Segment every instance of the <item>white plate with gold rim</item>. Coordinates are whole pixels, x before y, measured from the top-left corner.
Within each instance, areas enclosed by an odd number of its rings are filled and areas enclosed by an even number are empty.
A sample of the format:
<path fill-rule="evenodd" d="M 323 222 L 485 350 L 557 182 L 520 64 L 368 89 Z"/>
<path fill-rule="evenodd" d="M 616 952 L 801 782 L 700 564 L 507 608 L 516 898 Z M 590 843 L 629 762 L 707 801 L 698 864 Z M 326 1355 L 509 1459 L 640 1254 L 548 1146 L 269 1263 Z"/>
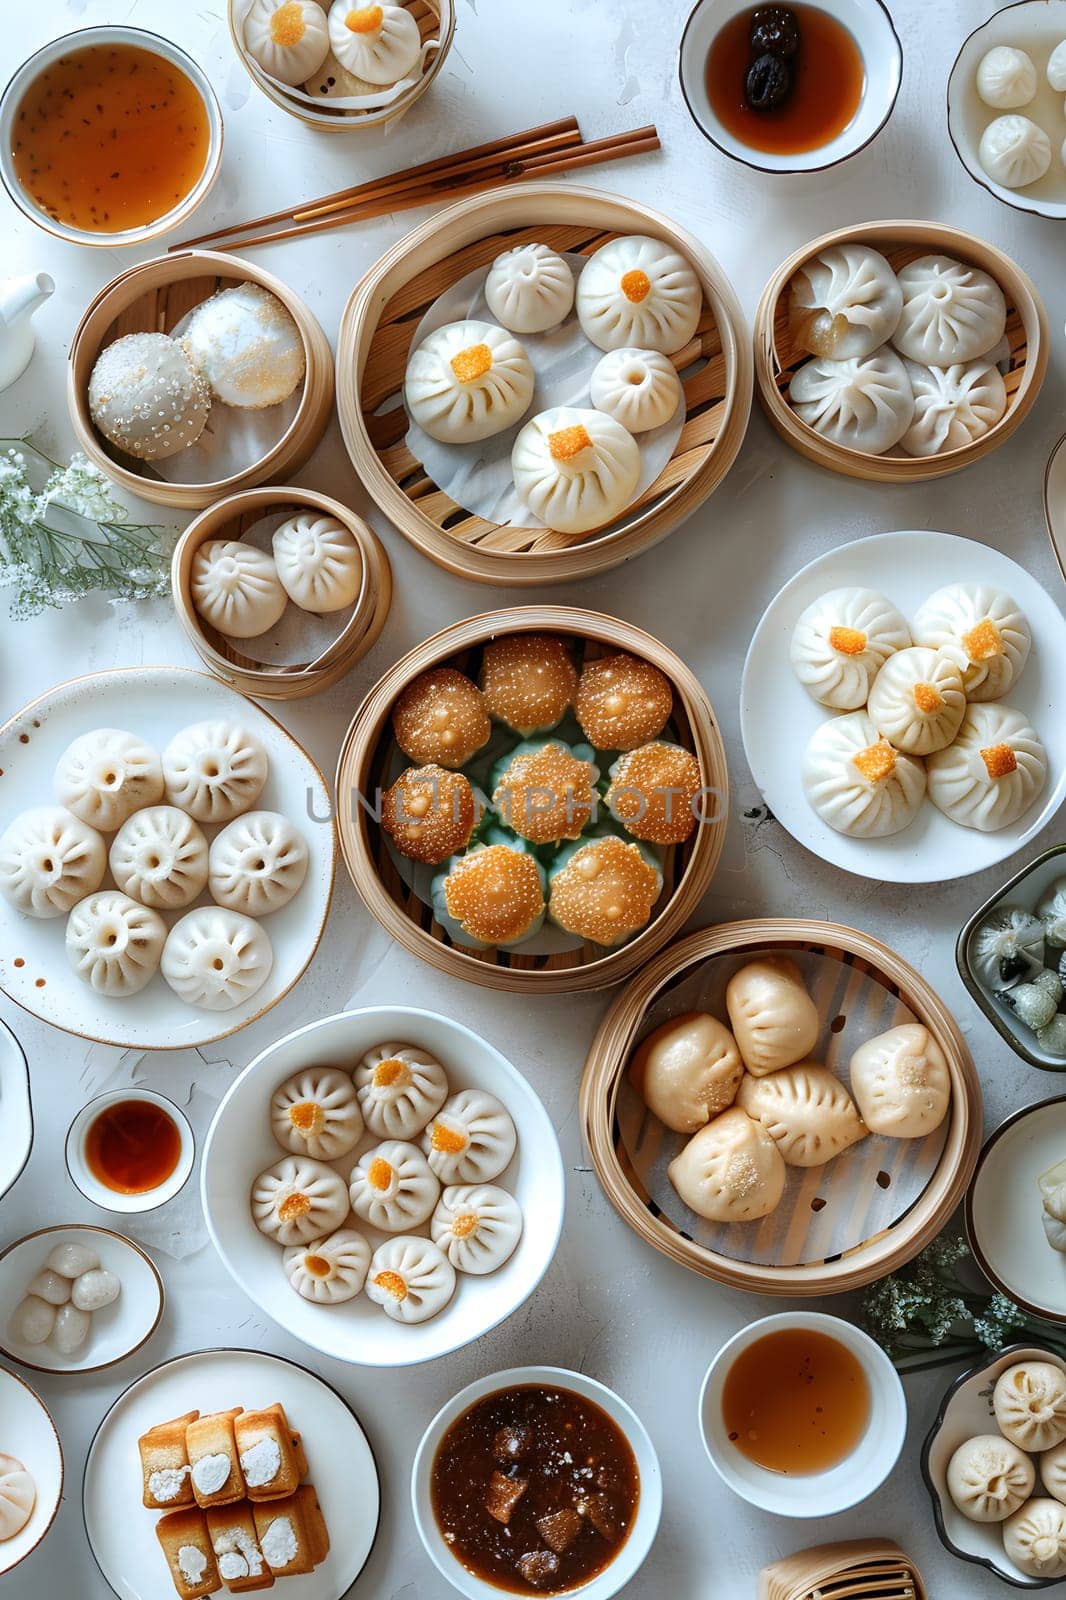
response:
<path fill-rule="evenodd" d="M 0 1021 L 0 1123 L 3 1129 L 3 1137 L 0 1141 L 0 1199 L 4 1196 L 22 1174 L 30 1155 L 33 1141 L 33 1124 L 28 1063 L 19 1041 L 6 1025 Z"/>
<path fill-rule="evenodd" d="M 284 997 L 302 975 L 319 944 L 332 896 L 336 848 L 329 791 L 320 770 L 293 737 L 264 710 L 206 673 L 178 667 L 144 667 L 107 671 L 62 683 L 22 709 L 0 731 L 0 833 L 20 811 L 53 803 L 52 780 L 59 757 L 76 737 L 98 727 L 131 729 L 161 750 L 184 726 L 212 719 L 234 721 L 259 737 L 269 756 L 270 774 L 254 808 L 279 811 L 291 819 L 309 846 L 309 868 L 302 888 L 290 903 L 261 922 L 273 945 L 273 966 L 265 984 L 242 1004 L 228 1011 L 204 1011 L 181 1002 L 158 973 L 140 993 L 126 998 L 103 997 L 73 975 L 65 951 L 65 918 L 38 919 L 24 916 L 0 898 L 0 988 L 27 1011 L 68 1032 L 99 1042 L 146 1050 L 194 1048 L 224 1037 L 258 1018 Z M 162 913 L 170 925 L 186 912 Z M 206 890 L 193 906 L 211 903 Z M 209 842 L 218 828 L 205 826 Z M 108 872 L 102 887 L 114 886 Z"/>
<path fill-rule="evenodd" d="M 21 1378 L 0 1365 L 0 1450 L 20 1462 L 34 1480 L 35 1502 L 28 1521 L 14 1536 L 0 1543 L 0 1574 L 10 1572 L 37 1548 L 51 1528 L 61 1500 L 64 1482 L 64 1459 L 58 1433 L 48 1409 L 33 1389 Z"/>

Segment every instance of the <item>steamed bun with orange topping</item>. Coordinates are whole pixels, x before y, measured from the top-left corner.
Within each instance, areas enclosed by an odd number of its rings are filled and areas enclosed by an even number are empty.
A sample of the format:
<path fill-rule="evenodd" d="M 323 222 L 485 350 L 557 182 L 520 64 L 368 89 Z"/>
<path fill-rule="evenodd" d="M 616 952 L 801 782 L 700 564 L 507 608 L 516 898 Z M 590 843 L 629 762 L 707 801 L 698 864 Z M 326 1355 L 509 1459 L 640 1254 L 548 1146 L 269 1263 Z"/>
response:
<path fill-rule="evenodd" d="M 397 0 L 382 0 L 379 4 L 360 5 L 348 0 L 335 0 L 328 13 L 329 42 L 335 56 L 343 68 L 369 84 L 384 86 L 394 84 L 409 74 L 418 62 L 421 52 L 421 39 L 415 17 Z"/>
<path fill-rule="evenodd" d="M 633 498 L 640 479 L 641 460 L 639 447 L 631 434 L 608 414 L 593 409 L 559 406 L 537 414 L 521 429 L 514 443 L 511 462 L 515 489 L 524 506 L 546 527 L 567 534 L 583 534 L 610 524 L 623 512 Z"/>
<path fill-rule="evenodd" d="M 694 337 L 702 309 L 702 289 L 693 268 L 677 250 L 660 240 L 640 235 L 618 237 L 600 248 L 590 258 L 577 281 L 576 308 L 582 330 L 594 345 L 607 352 L 629 346 L 673 355 Z"/>
<path fill-rule="evenodd" d="M 404 397 L 409 416 L 424 432 L 440 442 L 456 445 L 482 441 L 516 424 L 528 409 L 535 386 L 534 370 L 523 344 L 501 328 L 475 319 L 446 324 L 428 335 L 410 357 L 405 374 Z"/>
<path fill-rule="evenodd" d="M 278 81 L 293 86 L 301 84 L 321 67 L 330 49 L 326 16 L 317 0 L 254 0 L 244 20 L 244 41 L 246 48 L 263 71 Z"/>

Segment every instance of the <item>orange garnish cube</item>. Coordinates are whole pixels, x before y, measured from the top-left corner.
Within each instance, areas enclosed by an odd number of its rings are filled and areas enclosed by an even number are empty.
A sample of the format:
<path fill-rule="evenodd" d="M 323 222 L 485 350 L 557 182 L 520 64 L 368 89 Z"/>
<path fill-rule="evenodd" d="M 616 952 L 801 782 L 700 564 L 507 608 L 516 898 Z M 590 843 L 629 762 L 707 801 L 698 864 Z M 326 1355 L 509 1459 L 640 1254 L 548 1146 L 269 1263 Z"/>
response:
<path fill-rule="evenodd" d="M 592 440 L 584 425 L 578 424 L 552 432 L 548 436 L 549 452 L 553 460 L 562 462 L 572 460 L 585 449 L 591 448 Z"/>
<path fill-rule="evenodd" d="M 884 739 L 880 739 L 874 744 L 858 752 L 853 758 L 854 764 L 865 779 L 872 784 L 883 781 L 891 775 L 896 765 L 896 754 L 890 743 Z"/>
<path fill-rule="evenodd" d="M 345 26 L 352 32 L 356 34 L 364 34 L 377 31 L 381 27 L 383 20 L 383 9 L 379 4 L 351 9 L 345 17 Z"/>
<path fill-rule="evenodd" d="M 1001 743 L 981 750 L 980 752 L 990 780 L 998 780 L 1014 772 L 1017 768 L 1018 763 L 1013 749 L 1007 743 Z"/>
<path fill-rule="evenodd" d="M 829 633 L 829 642 L 832 649 L 842 654 L 855 656 L 863 653 L 866 649 L 867 637 L 863 631 L 844 626 L 832 626 Z"/>
<path fill-rule="evenodd" d="M 924 682 L 919 682 L 914 686 L 913 693 L 914 702 L 918 710 L 926 715 L 931 715 L 942 709 L 944 705 L 944 699 L 937 689 L 931 684 Z"/>
<path fill-rule="evenodd" d="M 434 1123 L 431 1134 L 431 1142 L 433 1150 L 441 1153 L 452 1154 L 462 1153 L 467 1148 L 468 1140 L 464 1134 L 441 1123 Z"/>
<path fill-rule="evenodd" d="M 625 297 L 632 303 L 641 303 L 651 290 L 651 283 L 647 274 L 642 269 L 631 269 L 624 273 L 620 280 L 620 286 Z"/>
<path fill-rule="evenodd" d="M 310 1198 L 305 1194 L 298 1191 L 287 1196 L 281 1203 L 278 1209 L 279 1220 L 284 1223 L 295 1221 L 307 1215 L 311 1207 Z"/>
<path fill-rule="evenodd" d="M 1003 647 L 1000 632 L 992 620 L 987 617 L 962 637 L 962 642 L 970 662 L 982 662 L 1003 654 Z"/>
<path fill-rule="evenodd" d="M 303 1101 L 290 1106 L 288 1114 L 290 1123 L 294 1130 L 302 1134 L 312 1134 L 319 1131 L 323 1118 L 320 1106 L 315 1101 Z"/>
<path fill-rule="evenodd" d="M 294 0 L 290 0 L 273 13 L 270 20 L 270 32 L 273 43 L 283 47 L 293 47 L 301 41 L 306 31 L 301 6 Z"/>
<path fill-rule="evenodd" d="M 381 1157 L 377 1157 L 371 1162 L 367 1172 L 367 1181 L 370 1187 L 379 1191 L 385 1191 L 390 1187 L 394 1176 L 394 1169 L 388 1161 Z"/>
<path fill-rule="evenodd" d="M 464 384 L 476 381 L 490 371 L 493 363 L 492 352 L 487 344 L 482 343 L 463 348 L 451 358 L 450 364 L 457 381 Z"/>
<path fill-rule="evenodd" d="M 374 1279 L 375 1285 L 383 1289 L 398 1301 L 402 1301 L 407 1297 L 408 1291 L 406 1280 L 397 1272 L 386 1270 L 377 1274 Z"/>

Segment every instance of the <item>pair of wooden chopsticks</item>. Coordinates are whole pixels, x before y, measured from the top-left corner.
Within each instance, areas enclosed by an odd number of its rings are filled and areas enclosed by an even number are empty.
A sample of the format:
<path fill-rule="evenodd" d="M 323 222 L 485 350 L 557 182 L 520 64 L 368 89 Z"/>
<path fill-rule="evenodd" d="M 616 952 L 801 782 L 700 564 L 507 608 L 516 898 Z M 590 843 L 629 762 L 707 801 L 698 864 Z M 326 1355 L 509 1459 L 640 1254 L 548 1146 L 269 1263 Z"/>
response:
<path fill-rule="evenodd" d="M 657 150 L 661 145 L 655 127 L 649 126 L 588 142 L 583 140 L 576 118 L 572 116 L 327 195 L 320 199 L 239 224 L 233 224 L 169 247 L 172 252 L 225 241 L 229 248 L 241 250 L 322 231 L 514 182 Z M 270 229 L 247 238 L 231 237 L 266 227 Z"/>

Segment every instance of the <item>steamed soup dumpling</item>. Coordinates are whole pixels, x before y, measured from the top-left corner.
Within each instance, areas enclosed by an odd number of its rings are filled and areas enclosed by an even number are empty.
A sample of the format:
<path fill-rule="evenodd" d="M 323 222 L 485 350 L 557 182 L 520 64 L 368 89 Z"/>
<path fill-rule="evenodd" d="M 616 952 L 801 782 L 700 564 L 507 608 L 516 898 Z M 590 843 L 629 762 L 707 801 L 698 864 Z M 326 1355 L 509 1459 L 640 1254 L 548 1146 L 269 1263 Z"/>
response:
<path fill-rule="evenodd" d="M 1047 63 L 1046 72 L 1047 80 L 1051 88 L 1060 93 L 1066 92 L 1066 38 L 1058 43 L 1052 51 Z"/>
<path fill-rule="evenodd" d="M 362 557 L 358 546 L 350 531 L 337 518 L 310 511 L 299 513 L 283 522 L 272 534 L 272 547 L 279 581 L 288 597 L 302 609 L 318 614 L 327 614 L 352 606 L 360 594 L 364 576 Z"/>
<path fill-rule="evenodd" d="M 264 786 L 270 769 L 267 754 L 258 737 L 236 724 L 220 720 L 193 724 L 177 734 L 163 752 L 162 767 L 168 801 L 201 823 L 225 823 L 251 808 Z"/>
<path fill-rule="evenodd" d="M 100 833 L 62 806 L 40 806 L 21 813 L 11 822 L 0 839 L 0 893 L 19 913 L 37 918 L 52 918 L 67 914 L 79 900 L 99 888 L 107 863 L 107 852 Z"/>
<path fill-rule="evenodd" d="M 1066 1576 L 1066 1508 L 1055 1499 L 1035 1498 L 1028 1501 L 1003 1524 L 1003 1545 L 1007 1557 L 1024 1573 L 1047 1580 Z"/>
<path fill-rule="evenodd" d="M 257 1177 L 251 1191 L 251 1209 L 256 1228 L 280 1245 L 290 1247 L 307 1244 L 328 1235 L 342 1226 L 349 1213 L 349 1190 L 341 1177 L 326 1164 L 303 1156 L 292 1155 L 283 1159 Z"/>
<path fill-rule="evenodd" d="M 137 735 L 121 729 L 98 728 L 76 738 L 61 756 L 55 771 L 54 790 L 57 801 L 82 821 L 103 832 L 116 831 L 131 813 L 160 800 L 163 794 L 163 775 L 159 756 L 155 749 Z"/>
<path fill-rule="evenodd" d="M 1034 99 L 1037 89 L 1037 72 L 1031 57 L 1022 49 L 1006 45 L 997 45 L 985 53 L 978 65 L 975 80 L 978 94 L 984 103 L 996 109 L 1006 110 L 1026 105 Z"/>
<path fill-rule="evenodd" d="M 630 433 L 606 413 L 586 408 L 558 407 L 539 413 L 521 429 L 514 443 L 511 461 L 515 488 L 521 501 L 547 527 L 564 533 L 579 534 L 609 525 L 627 508 L 639 484 L 641 465 L 640 449 Z"/>
<path fill-rule="evenodd" d="M 989 701 L 998 699 L 1008 691 L 1023 672 L 1031 650 L 1031 632 L 1027 620 L 1011 596 L 994 586 L 972 583 L 957 583 L 941 588 L 921 604 L 912 624 L 915 643 L 943 651 L 959 665 L 968 701 Z"/>
<path fill-rule="evenodd" d="M 829 591 L 807 606 L 795 624 L 790 647 L 790 659 L 797 677 L 816 701 L 837 710 L 856 710 L 865 705 L 876 674 L 891 655 L 910 646 L 910 631 L 900 612 L 884 596 L 872 590 L 852 586 Z"/>
<path fill-rule="evenodd" d="M 528 409 L 535 387 L 534 370 L 523 344 L 502 329 L 476 319 L 446 324 L 428 335 L 409 357 L 404 383 L 404 398 L 411 420 L 437 441 L 455 445 L 482 441 L 515 425 Z"/>
<path fill-rule="evenodd" d="M 211 843 L 209 857 L 209 881 L 211 893 L 217 904 L 252 917 L 261 917 L 278 911 L 290 902 L 304 884 L 309 858 L 307 845 L 287 817 L 277 812 L 256 811 L 243 814 L 227 825 Z"/>
<path fill-rule="evenodd" d="M 1066 1441 L 1063 1442 L 1042 1453 L 1040 1459 L 1040 1474 L 1041 1480 L 1048 1494 L 1061 1503 L 1066 1503 Z"/>
<path fill-rule="evenodd" d="M 1050 1362 L 1032 1360 L 1017 1363 L 1002 1373 L 996 1382 L 993 1393 L 993 1408 L 998 1426 L 1007 1439 L 1029 1453 L 1048 1451 L 1066 1440 L 1066 1375 L 1060 1367 Z"/>
<path fill-rule="evenodd" d="M 633 434 L 656 429 L 672 419 L 684 397 L 681 382 L 671 360 L 660 352 L 625 347 L 606 353 L 592 370 L 590 392 L 593 407 L 607 414 Z"/>
<path fill-rule="evenodd" d="M 902 305 L 902 293 L 895 273 L 883 254 L 862 244 L 850 243 L 830 247 L 804 265 L 792 281 L 790 293 L 790 324 L 795 344 L 816 356 L 843 359 L 866 357 L 888 342 L 895 330 Z"/>
<path fill-rule="evenodd" d="M 652 1113 L 675 1132 L 693 1133 L 732 1104 L 745 1069 L 733 1036 L 723 1024 L 707 1013 L 687 1012 L 662 1024 L 644 1039 L 634 1055 L 630 1068 L 630 1079 Z"/>
<path fill-rule="evenodd" d="M 196 611 L 214 629 L 232 638 L 242 639 L 256 637 L 271 629 L 285 610 L 287 598 L 274 561 L 263 551 L 243 540 L 210 540 L 200 546 L 193 558 L 191 576 L 191 592 Z"/>
<path fill-rule="evenodd" d="M 137 993 L 146 986 L 159 968 L 167 935 L 166 926 L 157 912 L 114 890 L 104 890 L 88 896 L 73 908 L 67 922 L 66 949 L 74 973 L 98 993 L 109 998 L 123 998 Z"/>
<path fill-rule="evenodd" d="M 171 928 L 162 954 L 161 971 L 168 984 L 185 1003 L 209 1011 L 228 1011 L 246 1002 L 260 990 L 272 971 L 273 951 L 269 937 L 254 919 L 216 906 L 204 906 L 188 913 Z"/>
<path fill-rule="evenodd" d="M 522 1212 L 516 1200 L 503 1189 L 493 1185 L 450 1186 L 444 1189 L 430 1222 L 431 1236 L 456 1270 L 475 1275 L 484 1275 L 495 1271 L 509 1259 L 519 1243 L 523 1226 Z"/>
<path fill-rule="evenodd" d="M 865 1137 L 867 1131 L 847 1090 L 829 1069 L 813 1062 L 802 1062 L 760 1077 L 746 1075 L 739 1088 L 737 1104 L 764 1127 L 777 1146 L 786 1165 L 802 1168 L 820 1166 Z"/>
<path fill-rule="evenodd" d="M 985 127 L 978 146 L 978 159 L 985 173 L 996 183 L 1007 189 L 1024 189 L 1045 176 L 1050 167 L 1052 156 L 1050 139 L 1044 129 L 1029 118 L 1016 113 L 1011 113 L 995 119 Z"/>
<path fill-rule="evenodd" d="M 897 1139 L 923 1138 L 940 1126 L 949 1109 L 951 1097 L 951 1076 L 942 1048 L 922 1023 L 907 1023 L 895 1027 L 865 1042 L 852 1055 L 850 1065 L 851 1089 L 863 1119 L 870 1132 Z"/>
<path fill-rule="evenodd" d="M 802 783 L 808 802 L 821 819 L 837 832 L 862 839 L 887 837 L 905 829 L 916 817 L 926 790 L 926 773 L 921 761 L 898 750 L 880 734 L 870 715 L 858 710 L 823 723 L 810 738 L 803 760 Z"/>
<path fill-rule="evenodd" d="M 556 327 L 564 321 L 572 309 L 575 291 L 573 273 L 565 258 L 544 244 L 532 243 L 518 246 L 497 256 L 490 268 L 484 288 L 486 302 L 492 315 L 502 327 L 519 334 L 541 333 Z"/>
<path fill-rule="evenodd" d="M 1006 390 L 1002 376 L 995 366 L 983 359 L 944 367 L 928 367 L 909 361 L 905 363 L 914 398 L 914 413 L 912 423 L 900 441 L 901 446 L 910 456 L 925 457 L 963 448 L 979 439 L 1004 417 L 1007 403 Z"/>
<path fill-rule="evenodd" d="M 317 0 L 254 0 L 244 20 L 243 36 L 246 49 L 267 75 L 290 86 L 300 85 L 321 67 L 329 50 L 329 38 L 325 13 Z"/>
<path fill-rule="evenodd" d="M 0 1453 L 0 1543 L 11 1539 L 23 1529 L 32 1515 L 36 1502 L 36 1487 L 34 1479 L 20 1460 L 8 1454 Z"/>
<path fill-rule="evenodd" d="M 940 367 L 969 362 L 989 353 L 1003 338 L 1006 321 L 1006 304 L 1003 292 L 991 276 L 980 269 L 942 255 L 926 255 L 900 270 L 899 279 L 903 292 L 903 308 L 892 343 L 904 357 L 921 364 Z"/>
<path fill-rule="evenodd" d="M 371 1246 L 358 1230 L 341 1228 L 326 1237 L 286 1249 L 283 1259 L 285 1271 L 291 1286 L 301 1297 L 318 1304 L 339 1304 L 353 1299 L 363 1290 L 371 1257 Z"/>
<path fill-rule="evenodd" d="M 966 712 L 966 700 L 961 671 L 957 664 L 943 652 L 926 647 L 912 647 L 899 651 L 887 660 L 874 679 L 869 695 L 868 712 L 877 729 L 895 748 L 913 756 L 926 756 L 949 745 L 957 734 Z"/>
<path fill-rule="evenodd" d="M 772 1212 L 779 1204 L 785 1185 L 786 1167 L 778 1147 L 762 1125 L 738 1107 L 732 1107 L 696 1133 L 668 1167 L 669 1180 L 685 1206 L 711 1222 L 730 1223 L 758 1220 Z"/>
<path fill-rule="evenodd" d="M 898 444 L 912 423 L 914 402 L 909 379 L 900 357 L 884 345 L 866 357 L 837 360 L 817 356 L 795 371 L 790 381 L 789 398 L 798 418 L 833 444 L 879 456 Z"/>
<path fill-rule="evenodd" d="M 159 910 L 181 909 L 189 905 L 204 890 L 208 874 L 208 845 L 198 824 L 176 807 L 161 805 L 135 812 L 121 827 L 112 842 L 109 857 L 111 872 L 120 890 L 144 904 Z"/>
<path fill-rule="evenodd" d="M 963 1516 L 974 1523 L 999 1523 L 1012 1515 L 1031 1497 L 1035 1483 L 1035 1471 L 1032 1460 L 1016 1445 L 999 1435 L 988 1434 L 969 1438 L 955 1450 L 947 1466 L 946 1483 L 952 1501 Z"/>
<path fill-rule="evenodd" d="M 271 1129 L 279 1144 L 296 1154 L 327 1162 L 338 1159 L 353 1150 L 363 1135 L 364 1125 L 354 1085 L 346 1073 L 333 1067 L 311 1066 L 289 1078 L 274 1092 L 270 1105 Z"/>
<path fill-rule="evenodd" d="M 970 705 L 953 745 L 928 757 L 928 793 L 933 803 L 956 823 L 985 832 L 997 831 L 1019 820 L 1045 788 L 1048 767 L 1045 747 L 1024 713 L 998 702 Z"/>
<path fill-rule="evenodd" d="M 421 1132 L 448 1097 L 448 1083 L 444 1068 L 431 1054 L 417 1046 L 396 1042 L 386 1042 L 365 1053 L 356 1065 L 353 1076 L 355 1089 L 367 1128 L 379 1138 L 410 1140 Z"/>
<path fill-rule="evenodd" d="M 628 346 L 674 354 L 694 338 L 701 314 L 703 297 L 700 283 L 690 264 L 673 247 L 649 236 L 622 236 L 602 246 L 589 259 L 579 277 L 576 297 L 577 313 L 583 331 L 593 344 L 606 351 Z"/>
<path fill-rule="evenodd" d="M 445 1185 L 489 1183 L 499 1176 L 509 1164 L 517 1146 L 517 1135 L 513 1121 L 502 1103 L 484 1089 L 464 1089 L 450 1098 L 427 1125 L 421 1141 L 429 1166 Z"/>
<path fill-rule="evenodd" d="M 440 1248 L 430 1239 L 412 1236 L 402 1236 L 386 1240 L 373 1254 L 364 1290 L 370 1300 L 381 1307 L 392 1320 L 407 1324 L 416 1324 L 430 1319 L 444 1309 L 454 1294 L 456 1282 L 455 1269 Z"/>
<path fill-rule="evenodd" d="M 387 1141 L 364 1153 L 352 1170 L 349 1191 L 353 1212 L 364 1221 L 382 1231 L 395 1233 L 417 1227 L 425 1223 L 433 1211 L 440 1194 L 440 1184 L 422 1152 L 412 1143 L 394 1140 Z"/>
<path fill-rule="evenodd" d="M 328 15 L 329 42 L 334 54 L 343 67 L 368 83 L 381 86 L 394 84 L 412 72 L 421 55 L 421 40 L 417 23 L 411 13 L 395 0 L 382 0 L 379 4 L 358 5 L 349 0 L 334 0 Z"/>
<path fill-rule="evenodd" d="M 817 1039 L 820 1027 L 817 1009 L 807 991 L 799 968 L 789 957 L 770 955 L 746 963 L 729 979 L 725 999 L 734 1037 L 747 1070 L 756 1077 L 771 1073 L 808 1057 Z"/>

